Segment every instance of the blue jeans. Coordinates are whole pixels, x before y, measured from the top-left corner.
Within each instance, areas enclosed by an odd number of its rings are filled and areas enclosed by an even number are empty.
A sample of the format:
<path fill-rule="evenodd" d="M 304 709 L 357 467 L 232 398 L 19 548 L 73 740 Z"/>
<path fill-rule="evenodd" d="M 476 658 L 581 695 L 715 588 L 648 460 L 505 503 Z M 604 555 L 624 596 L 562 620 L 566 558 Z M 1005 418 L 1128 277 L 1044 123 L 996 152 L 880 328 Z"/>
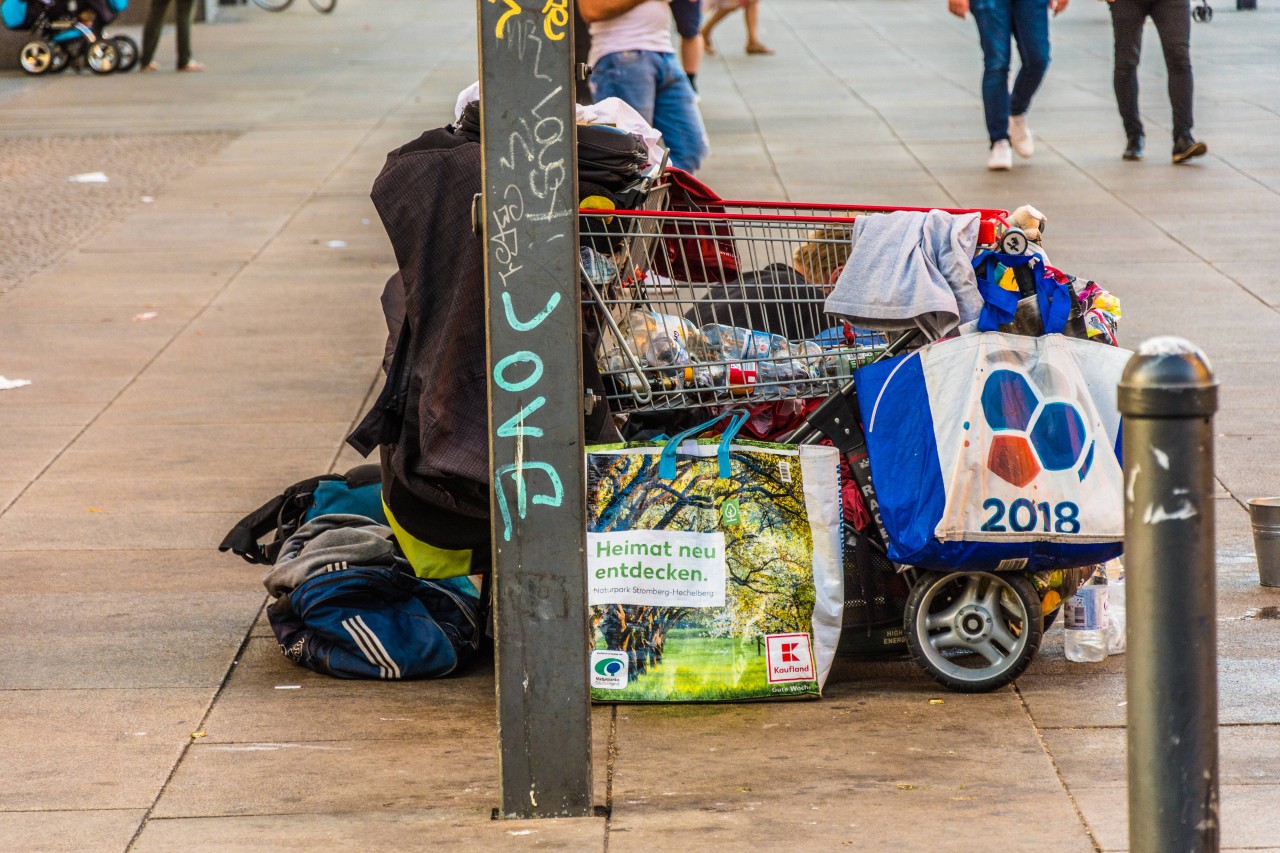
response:
<path fill-rule="evenodd" d="M 631 106 L 661 134 L 670 152 L 670 164 L 692 173 L 699 168 L 707 151 L 704 126 L 695 101 L 695 94 L 675 54 L 646 51 L 622 51 L 606 55 L 597 61 L 590 79 L 596 102 L 609 97 L 618 97 Z"/>
<path fill-rule="evenodd" d="M 984 56 L 982 91 L 987 128 L 992 143 L 1009 138 L 1008 123 L 1010 115 L 1023 115 L 1029 107 L 1032 98 L 1042 81 L 1050 61 L 1048 0 L 973 0 L 970 9 L 976 21 Z M 1021 66 L 1015 79 L 1011 94 L 1008 84 L 1011 57 L 1011 38 L 1016 41 Z"/>

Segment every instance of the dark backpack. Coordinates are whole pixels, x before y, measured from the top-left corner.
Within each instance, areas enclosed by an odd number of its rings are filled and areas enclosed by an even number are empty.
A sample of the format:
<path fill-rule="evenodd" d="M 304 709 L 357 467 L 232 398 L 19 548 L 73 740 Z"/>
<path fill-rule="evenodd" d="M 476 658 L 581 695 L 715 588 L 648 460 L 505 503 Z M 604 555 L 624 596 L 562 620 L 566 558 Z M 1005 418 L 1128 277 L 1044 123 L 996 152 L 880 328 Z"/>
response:
<path fill-rule="evenodd" d="M 291 661 L 319 673 L 342 678 L 401 680 L 441 677 L 450 674 L 473 658 L 484 630 L 474 586 L 465 577 L 430 582 L 394 567 L 348 567 L 315 575 L 270 604 L 266 612 L 281 650 Z"/>
<path fill-rule="evenodd" d="M 388 524 L 383 507 L 380 465 L 364 464 L 353 468 L 343 475 L 329 474 L 310 478 L 294 484 L 243 518 L 226 535 L 217 550 L 224 552 L 232 551 L 250 563 L 268 565 L 274 564 L 284 541 L 303 524 L 320 515 L 335 513 L 363 516 L 383 525 Z M 259 541 L 274 531 L 274 537 L 264 545 Z"/>

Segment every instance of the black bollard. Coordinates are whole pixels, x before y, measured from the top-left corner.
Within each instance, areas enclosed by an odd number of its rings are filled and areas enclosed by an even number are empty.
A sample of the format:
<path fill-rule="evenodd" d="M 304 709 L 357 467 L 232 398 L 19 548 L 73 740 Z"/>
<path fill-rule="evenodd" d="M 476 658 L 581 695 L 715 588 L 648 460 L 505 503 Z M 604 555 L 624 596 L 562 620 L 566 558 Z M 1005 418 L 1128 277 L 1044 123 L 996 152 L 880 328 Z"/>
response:
<path fill-rule="evenodd" d="M 1206 356 L 1194 345 L 1180 338 L 1162 337 L 1145 341 L 1126 367 L 1117 394 L 1122 417 L 1126 535 L 1129 850 L 1135 853 L 1196 853 L 1219 849 L 1214 513 L 1212 417 L 1217 407 L 1217 383 Z"/>

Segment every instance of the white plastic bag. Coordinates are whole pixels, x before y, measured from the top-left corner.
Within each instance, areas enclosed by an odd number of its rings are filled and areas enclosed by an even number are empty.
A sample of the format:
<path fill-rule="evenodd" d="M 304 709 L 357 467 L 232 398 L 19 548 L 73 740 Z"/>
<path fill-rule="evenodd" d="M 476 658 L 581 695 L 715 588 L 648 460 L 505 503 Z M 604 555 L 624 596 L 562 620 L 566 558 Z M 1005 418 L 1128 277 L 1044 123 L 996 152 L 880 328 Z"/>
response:
<path fill-rule="evenodd" d="M 1123 563 L 1120 557 L 1109 561 L 1100 568 L 1101 575 L 1107 580 L 1108 610 L 1108 624 L 1105 634 L 1107 655 L 1124 654 L 1126 647 L 1126 605 L 1125 571 Z"/>

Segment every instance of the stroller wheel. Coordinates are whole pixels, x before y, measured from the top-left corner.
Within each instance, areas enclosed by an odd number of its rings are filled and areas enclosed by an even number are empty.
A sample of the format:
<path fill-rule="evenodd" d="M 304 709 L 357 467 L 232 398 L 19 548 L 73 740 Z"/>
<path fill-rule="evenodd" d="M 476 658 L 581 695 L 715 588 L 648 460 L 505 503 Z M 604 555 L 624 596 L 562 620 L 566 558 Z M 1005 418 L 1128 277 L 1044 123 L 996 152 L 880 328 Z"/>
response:
<path fill-rule="evenodd" d="M 65 49 L 56 43 L 52 43 L 53 55 L 53 59 L 48 71 L 52 74 L 64 71 L 69 67 L 71 57 Z"/>
<path fill-rule="evenodd" d="M 115 47 L 119 57 L 118 64 L 115 70 L 119 72 L 127 72 L 133 69 L 137 63 L 139 55 L 139 49 L 137 43 L 131 37 L 124 35 L 112 36 L 110 40 Z"/>
<path fill-rule="evenodd" d="M 38 39 L 25 43 L 20 51 L 19 57 L 20 65 L 24 72 L 34 75 L 43 74 L 53 66 L 56 48 L 49 42 L 42 39 Z"/>
<path fill-rule="evenodd" d="M 1011 683 L 1024 671 L 1039 648 L 1044 629 L 1039 596 L 1030 580 L 1022 574 L 981 572 L 924 573 L 912 589 L 905 608 L 904 627 L 912 658 L 936 681 L 951 690 L 962 692 L 986 692 Z"/>
<path fill-rule="evenodd" d="M 1192 16 L 1195 21 L 1204 23 L 1209 22 L 1212 18 L 1212 9 L 1206 5 L 1200 5 L 1192 9 Z"/>
<path fill-rule="evenodd" d="M 85 55 L 85 60 L 91 71 L 96 74 L 109 74 L 116 70 L 119 64 L 120 56 L 116 46 L 109 40 L 99 40 L 88 46 Z"/>

